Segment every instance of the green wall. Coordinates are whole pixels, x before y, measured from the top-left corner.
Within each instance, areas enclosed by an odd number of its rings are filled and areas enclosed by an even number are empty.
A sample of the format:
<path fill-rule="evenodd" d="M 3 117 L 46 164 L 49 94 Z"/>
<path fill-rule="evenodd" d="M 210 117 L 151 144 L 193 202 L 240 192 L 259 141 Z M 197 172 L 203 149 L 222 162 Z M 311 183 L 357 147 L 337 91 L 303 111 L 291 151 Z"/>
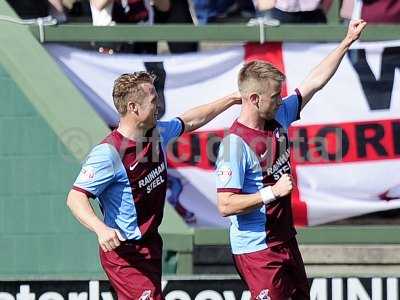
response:
<path fill-rule="evenodd" d="M 12 23 L 0 21 L 0 206 L 0 280 L 52 278 L 77 279 L 100 278 L 105 277 L 98 261 L 96 237 L 82 226 L 73 218 L 65 204 L 66 195 L 80 168 L 80 162 L 86 155 L 92 146 L 102 139 L 109 131 L 107 127 L 57 65 L 44 48 L 35 38 L 27 27 Z M 169 253 L 168 270 L 183 273 L 191 272 L 192 231 L 178 217 L 171 207 L 167 205 L 161 231 L 165 239 L 164 247 Z M 0 15 L 16 16 L 5 0 L 0 0 Z M 171 254 L 178 253 L 174 259 Z"/>
<path fill-rule="evenodd" d="M 70 215 L 65 203 L 66 195 L 73 180 L 79 170 L 79 163 L 69 152 L 43 118 L 37 111 L 5 69 L 0 64 L 0 166 L 0 278 L 36 278 L 41 274 L 45 276 L 91 276 L 101 274 L 98 265 L 96 251 L 96 241 L 93 236 L 81 230 L 79 226 Z"/>
<path fill-rule="evenodd" d="M 0 64 L 0 237 L 0 280 L 50 278 L 74 279 L 105 278 L 99 264 L 97 252 L 97 241 L 94 234 L 90 233 L 75 221 L 65 203 L 66 196 L 80 168 L 80 163 L 63 144 L 62 140 L 53 130 L 5 69 Z M 161 227 L 165 242 L 165 247 L 168 251 L 164 268 L 167 273 L 191 273 L 192 234 L 174 214 L 170 207 L 166 207 L 166 217 Z"/>

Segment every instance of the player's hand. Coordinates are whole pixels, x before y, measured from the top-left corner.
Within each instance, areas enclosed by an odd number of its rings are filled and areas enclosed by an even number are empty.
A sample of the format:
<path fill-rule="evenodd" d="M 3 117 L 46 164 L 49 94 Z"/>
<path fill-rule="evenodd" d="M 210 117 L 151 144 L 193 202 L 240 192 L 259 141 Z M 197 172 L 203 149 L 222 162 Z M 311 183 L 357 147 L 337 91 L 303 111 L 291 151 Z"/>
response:
<path fill-rule="evenodd" d="M 120 242 L 125 240 L 119 231 L 119 230 L 111 228 L 106 226 L 106 227 L 101 230 L 97 232 L 98 240 L 100 246 L 104 252 L 112 251 L 113 250 L 119 246 L 120 246 Z"/>
<path fill-rule="evenodd" d="M 293 180 L 291 175 L 287 174 L 283 174 L 281 178 L 272 186 L 272 191 L 274 195 L 276 198 L 283 197 L 291 193 L 291 192 L 293 188 Z"/>
<path fill-rule="evenodd" d="M 359 39 L 362 32 L 368 23 L 361 19 L 357 19 L 359 20 L 351 20 L 348 27 L 348 31 L 345 39 L 350 44 Z"/>

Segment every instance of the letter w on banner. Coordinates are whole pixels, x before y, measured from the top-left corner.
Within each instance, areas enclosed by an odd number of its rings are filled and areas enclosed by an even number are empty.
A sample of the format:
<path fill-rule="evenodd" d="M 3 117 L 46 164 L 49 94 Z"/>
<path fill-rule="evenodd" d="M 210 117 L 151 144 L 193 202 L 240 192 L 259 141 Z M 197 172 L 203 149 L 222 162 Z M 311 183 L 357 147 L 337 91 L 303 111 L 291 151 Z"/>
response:
<path fill-rule="evenodd" d="M 301 119 L 290 130 L 292 171 L 297 181 L 297 188 L 293 194 L 292 204 L 296 225 L 316 225 L 374 212 L 400 208 L 400 42 L 382 42 L 378 43 L 360 43 L 351 50 L 343 61 L 337 73 L 323 90 L 319 92 L 301 113 Z M 109 56 L 57 45 L 46 46 L 50 53 L 100 116 L 112 127 L 119 121 L 111 98 L 113 82 L 122 73 L 144 70 L 153 71 L 159 78 L 156 87 L 161 99 L 162 119 L 168 120 L 195 106 L 203 104 L 237 90 L 237 75 L 245 60 L 261 59 L 270 61 L 286 74 L 287 80 L 282 89 L 283 96 L 292 93 L 307 75 L 336 45 L 328 44 L 267 43 L 263 45 L 251 44 L 202 53 L 161 56 L 144 56 L 120 54 Z M 197 132 L 183 136 L 171 146 L 168 153 L 169 173 L 167 200 L 195 226 L 217 227 L 228 226 L 228 221 L 218 215 L 216 204 L 216 190 L 213 170 L 219 144 L 226 131 L 239 114 L 240 110 L 238 106 L 227 111 Z"/>

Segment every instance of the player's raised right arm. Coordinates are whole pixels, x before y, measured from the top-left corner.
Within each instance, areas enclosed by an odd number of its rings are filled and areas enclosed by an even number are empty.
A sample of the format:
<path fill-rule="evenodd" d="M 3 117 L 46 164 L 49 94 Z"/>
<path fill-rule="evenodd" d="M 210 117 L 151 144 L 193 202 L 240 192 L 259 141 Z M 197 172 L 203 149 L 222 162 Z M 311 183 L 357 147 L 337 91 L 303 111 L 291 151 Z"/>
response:
<path fill-rule="evenodd" d="M 349 25 L 347 35 L 337 47 L 325 58 L 317 65 L 300 85 L 298 88 L 303 98 L 302 104 L 302 108 L 310 101 L 314 94 L 324 87 L 336 72 L 343 58 L 350 47 L 356 40 L 358 40 L 367 23 L 362 20 L 352 20 Z"/>

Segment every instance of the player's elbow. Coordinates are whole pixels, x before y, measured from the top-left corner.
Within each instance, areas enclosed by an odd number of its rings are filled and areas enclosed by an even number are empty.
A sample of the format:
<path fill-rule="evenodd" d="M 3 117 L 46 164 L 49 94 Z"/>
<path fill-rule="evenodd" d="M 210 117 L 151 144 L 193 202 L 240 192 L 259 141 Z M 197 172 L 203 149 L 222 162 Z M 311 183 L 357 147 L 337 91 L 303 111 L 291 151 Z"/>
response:
<path fill-rule="evenodd" d="M 233 213 L 229 203 L 228 196 L 224 196 L 218 195 L 218 201 L 217 205 L 218 209 L 219 212 L 222 217 L 227 217 L 233 215 Z"/>
<path fill-rule="evenodd" d="M 225 205 L 218 205 L 218 209 L 220 214 L 222 217 L 226 217 L 230 216 L 229 210 L 227 206 Z"/>
<path fill-rule="evenodd" d="M 85 199 L 86 198 L 87 200 L 87 196 L 84 194 L 80 192 L 73 189 L 71 189 L 67 197 L 66 202 L 67 207 L 73 212 L 79 204 L 79 202 Z"/>
<path fill-rule="evenodd" d="M 200 113 L 195 109 L 181 115 L 180 117 L 183 121 L 185 125 L 185 132 L 191 132 L 201 127 L 206 124 L 209 121 L 206 115 Z"/>
<path fill-rule="evenodd" d="M 202 125 L 206 123 L 202 121 L 197 119 L 192 119 L 189 121 L 185 122 L 185 132 L 190 132 L 194 131 L 202 126 Z"/>
<path fill-rule="evenodd" d="M 67 207 L 70 209 L 72 209 L 73 203 L 72 189 L 67 196 L 66 203 Z"/>

